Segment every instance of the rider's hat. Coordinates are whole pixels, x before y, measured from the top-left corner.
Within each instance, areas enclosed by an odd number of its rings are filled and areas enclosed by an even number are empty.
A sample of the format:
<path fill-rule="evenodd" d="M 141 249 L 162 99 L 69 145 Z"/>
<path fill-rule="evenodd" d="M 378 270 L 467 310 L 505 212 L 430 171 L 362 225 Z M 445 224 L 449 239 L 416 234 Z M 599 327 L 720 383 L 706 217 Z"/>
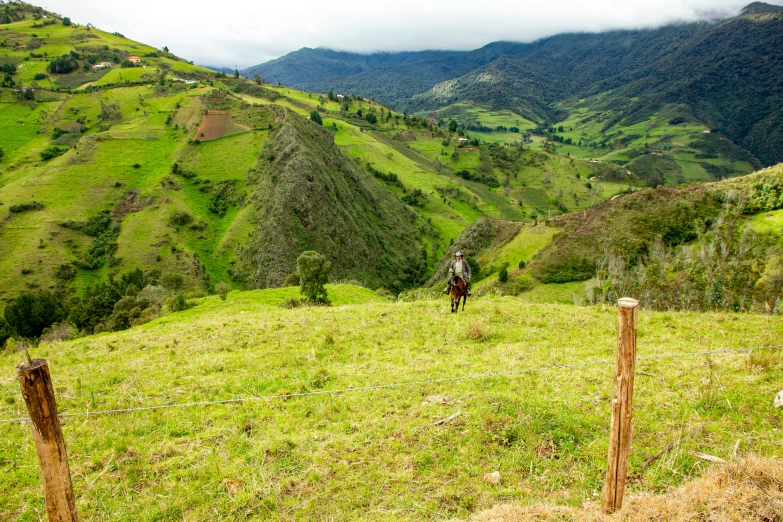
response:
<path fill-rule="evenodd" d="M 455 254 L 455 257 L 464 257 L 462 252 L 461 251 L 457 251 Z"/>

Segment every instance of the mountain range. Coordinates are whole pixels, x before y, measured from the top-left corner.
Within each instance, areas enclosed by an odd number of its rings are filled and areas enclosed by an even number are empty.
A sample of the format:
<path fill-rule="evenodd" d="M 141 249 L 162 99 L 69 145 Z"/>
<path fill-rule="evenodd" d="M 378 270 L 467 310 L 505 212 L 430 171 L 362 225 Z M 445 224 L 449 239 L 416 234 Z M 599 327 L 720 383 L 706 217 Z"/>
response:
<path fill-rule="evenodd" d="M 426 114 L 465 100 L 493 110 L 507 109 L 547 126 L 568 118 L 569 108 L 577 102 L 615 111 L 615 120 L 604 125 L 608 131 L 614 123 L 641 121 L 668 104 L 680 104 L 682 114 L 718 131 L 754 154 L 764 165 L 783 161 L 783 7 L 757 2 L 746 6 L 739 15 L 722 21 L 675 24 L 654 29 L 562 34 L 529 43 L 495 42 L 473 51 L 434 51 L 364 54 L 305 48 L 241 72 L 246 75 L 259 74 L 267 80 L 310 91 L 325 92 L 331 90 L 370 97 L 402 111 Z"/>

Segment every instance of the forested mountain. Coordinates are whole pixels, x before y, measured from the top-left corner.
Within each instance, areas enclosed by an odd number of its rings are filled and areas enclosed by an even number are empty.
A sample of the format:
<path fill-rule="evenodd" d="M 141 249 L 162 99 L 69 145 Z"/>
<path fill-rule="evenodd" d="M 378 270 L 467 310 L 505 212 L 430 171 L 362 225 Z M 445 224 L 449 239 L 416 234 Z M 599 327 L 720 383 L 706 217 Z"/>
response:
<path fill-rule="evenodd" d="M 668 103 L 682 104 L 686 116 L 717 130 L 756 155 L 766 165 L 783 160 L 783 135 L 780 108 L 783 104 L 783 18 L 780 7 L 757 2 L 746 7 L 738 16 L 722 21 L 670 25 L 656 29 L 555 35 L 529 44 L 495 43 L 471 52 L 433 52 L 366 55 L 351 55 L 325 50 L 301 50 L 274 61 L 247 70 L 291 86 L 324 91 L 331 89 L 373 97 L 400 110 L 425 113 L 466 100 L 494 110 L 510 109 L 531 120 L 551 124 L 567 118 L 569 105 L 585 97 L 592 106 L 615 111 L 615 119 L 606 124 L 607 130 L 615 123 L 641 121 Z"/>
<path fill-rule="evenodd" d="M 467 52 L 455 51 L 431 51 L 363 54 L 343 52 L 320 48 L 303 48 L 272 61 L 242 70 L 242 74 L 252 78 L 254 74 L 259 74 L 268 81 L 315 92 L 326 92 L 331 88 L 341 92 L 352 92 L 376 98 L 385 102 L 400 105 L 415 94 L 423 92 L 440 82 L 466 74 L 524 45 L 510 42 L 496 42 L 476 50 Z"/>

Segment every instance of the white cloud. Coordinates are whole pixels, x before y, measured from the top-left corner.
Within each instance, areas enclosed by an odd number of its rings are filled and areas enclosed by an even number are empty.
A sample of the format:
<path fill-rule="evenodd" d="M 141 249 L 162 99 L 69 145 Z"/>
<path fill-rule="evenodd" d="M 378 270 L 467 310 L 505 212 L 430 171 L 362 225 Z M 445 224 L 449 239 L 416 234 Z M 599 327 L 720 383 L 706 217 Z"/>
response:
<path fill-rule="evenodd" d="M 718 14 L 725 15 L 735 14 L 751 0 L 595 0 L 588 2 L 581 0 L 521 0 L 446 1 L 398 0 L 391 2 L 373 2 L 350 0 L 335 2 L 303 0 L 293 3 L 278 1 L 229 0 L 220 2 L 199 0 L 137 0 L 131 3 L 114 0 L 47 0 L 43 7 L 70 17 L 77 23 L 91 23 L 104 30 L 120 32 L 129 38 L 158 47 L 166 45 L 176 54 L 202 64 L 245 67 L 264 62 L 303 47 L 322 47 L 359 52 L 436 49 L 469 50 L 500 40 L 528 42 L 543 37 L 565 32 L 653 27 L 676 21 L 693 21 Z"/>

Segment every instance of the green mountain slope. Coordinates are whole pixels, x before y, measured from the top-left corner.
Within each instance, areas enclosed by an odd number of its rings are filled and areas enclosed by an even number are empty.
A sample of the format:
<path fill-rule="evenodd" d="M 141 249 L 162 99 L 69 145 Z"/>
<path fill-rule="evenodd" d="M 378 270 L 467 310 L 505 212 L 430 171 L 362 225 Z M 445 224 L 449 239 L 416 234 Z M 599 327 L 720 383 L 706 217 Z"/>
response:
<path fill-rule="evenodd" d="M 446 277 L 446 270 L 455 250 L 461 250 L 480 267 L 476 287 L 479 294 L 496 292 L 528 296 L 524 299 L 589 302 L 612 301 L 622 294 L 637 296 L 645 307 L 661 309 L 677 308 L 770 311 L 779 310 L 783 288 L 783 167 L 776 166 L 745 176 L 719 182 L 695 184 L 679 188 L 659 187 L 616 196 L 584 211 L 566 214 L 537 224 L 487 220 L 478 220 L 468 227 L 440 261 L 429 284 L 438 287 Z M 509 269 L 509 283 L 498 282 L 497 274 L 504 265 Z"/>
<path fill-rule="evenodd" d="M 336 278 L 358 280 L 371 287 L 398 291 L 421 282 L 427 269 L 426 252 L 422 253 L 423 245 L 418 227 L 427 224 L 363 170 L 339 151 L 330 132 L 290 112 L 281 111 L 262 154 L 263 162 L 259 167 L 257 177 L 251 177 L 252 189 L 249 200 L 254 214 L 252 219 L 256 227 L 242 255 L 243 265 L 234 272 L 243 274 L 249 285 L 259 287 L 280 286 L 296 268 L 296 258 L 303 250 L 314 249 L 325 255 L 332 261 Z"/>
<path fill-rule="evenodd" d="M 332 87 L 336 92 L 355 93 L 380 100 L 387 104 L 404 107 L 410 97 L 425 91 L 440 82 L 461 76 L 480 66 L 487 64 L 520 45 L 508 42 L 496 42 L 473 51 L 430 51 L 362 54 L 320 49 L 303 48 L 280 58 L 240 71 L 249 78 L 257 73 L 269 81 L 300 89 L 326 93 Z"/>
<path fill-rule="evenodd" d="M 643 31 L 625 31 L 585 35 L 561 35 L 544 40 L 524 52 L 505 56 L 463 77 L 440 84 L 412 99 L 413 109 L 434 109 L 466 98 L 495 109 L 518 107 L 550 122 L 558 121 L 568 105 L 558 107 L 554 103 L 603 94 L 598 105 L 615 113 L 614 119 L 605 123 L 605 130 L 624 120 L 626 124 L 642 121 L 668 103 L 686 106 L 695 120 L 721 132 L 753 153 L 767 165 L 783 160 L 783 150 L 780 146 L 777 112 L 783 95 L 780 79 L 783 15 L 773 10 L 754 9 L 717 25 L 693 24 Z"/>
<path fill-rule="evenodd" d="M 235 78 L 194 66 L 172 55 L 92 28 L 64 24 L 54 14 L 41 19 L 30 18 L 4 26 L 15 41 L 0 48 L 0 57 L 16 69 L 8 73 L 15 86 L 0 88 L 0 146 L 4 153 L 0 169 L 0 240 L 11 247 L 0 250 L 0 298 L 7 301 L 25 289 L 51 289 L 66 297 L 139 267 L 159 275 L 180 274 L 188 291 L 203 292 L 220 280 L 238 288 L 280 286 L 292 274 L 297 253 L 312 248 L 325 252 L 334 265 L 334 280 L 351 280 L 397 292 L 425 281 L 467 226 L 481 218 L 528 224 L 538 232 L 541 222 L 568 212 L 582 210 L 619 193 L 647 186 L 715 180 L 750 172 L 760 164 L 751 154 L 719 134 L 706 134 L 687 106 L 670 103 L 643 121 L 619 120 L 605 93 L 550 109 L 570 116 L 559 126 L 546 128 L 513 110 L 490 110 L 468 100 L 432 112 L 435 117 L 404 116 L 366 97 L 322 95 Z M 531 237 L 536 247 L 513 246 L 495 245 L 479 257 L 491 274 L 522 251 L 526 260 L 545 245 L 549 232 Z M 73 72 L 45 73 L 46 79 L 34 80 L 30 67 L 45 71 L 63 55 L 78 66 Z M 140 54 L 143 67 L 122 67 L 131 52 Z M 666 41 L 680 33 L 652 32 L 648 39 Z M 93 71 L 93 60 L 109 60 L 113 66 Z M 306 119 L 315 110 L 323 121 L 322 127 Z M 485 51 L 511 53 L 518 43 Z M 411 67 L 429 62 L 408 56 Z M 32 41 L 44 53 L 26 51 Z M 451 117 L 456 119 L 457 131 L 449 130 Z"/>

